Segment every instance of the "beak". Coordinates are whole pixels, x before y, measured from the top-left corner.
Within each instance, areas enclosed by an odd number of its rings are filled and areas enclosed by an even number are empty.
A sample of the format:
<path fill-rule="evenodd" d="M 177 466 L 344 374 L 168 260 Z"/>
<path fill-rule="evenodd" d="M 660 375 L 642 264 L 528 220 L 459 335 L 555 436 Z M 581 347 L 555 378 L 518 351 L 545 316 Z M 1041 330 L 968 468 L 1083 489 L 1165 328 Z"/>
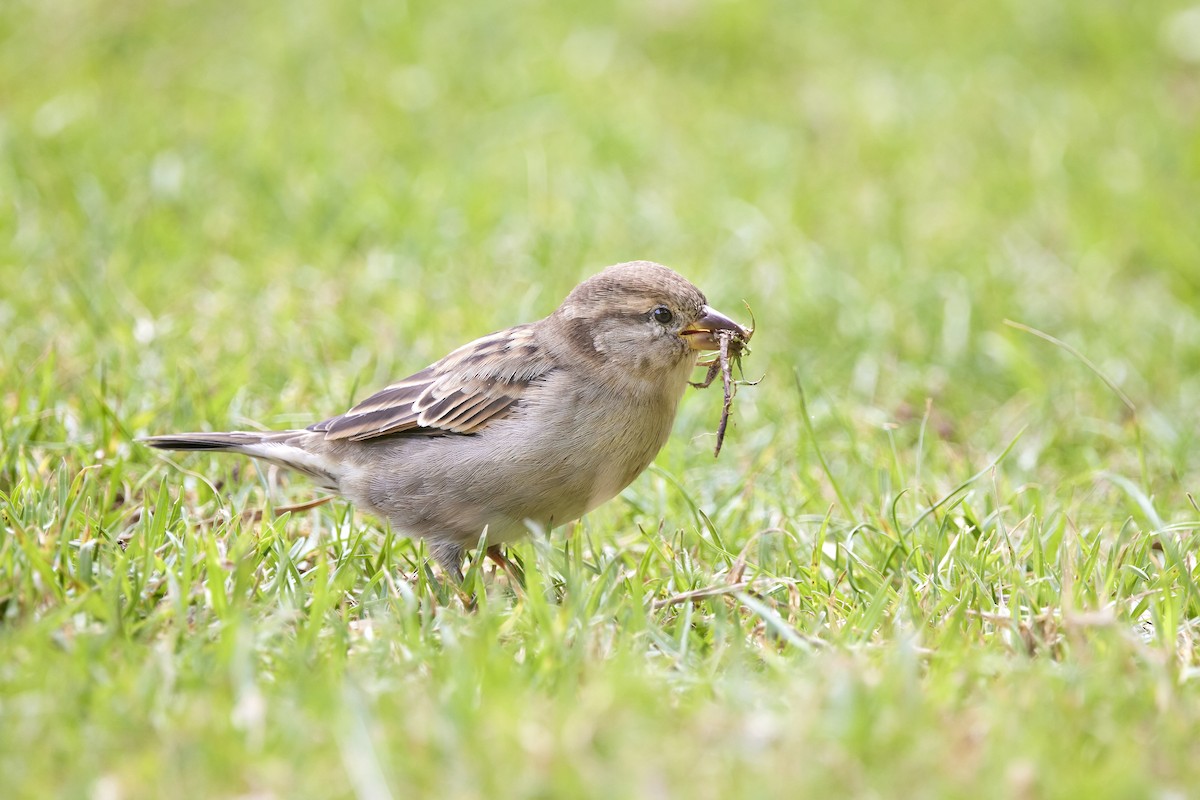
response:
<path fill-rule="evenodd" d="M 716 333 L 723 330 L 732 332 L 737 336 L 748 338 L 748 332 L 737 323 L 714 309 L 706 305 L 700 318 L 680 334 L 694 350 L 717 350 L 720 346 Z"/>

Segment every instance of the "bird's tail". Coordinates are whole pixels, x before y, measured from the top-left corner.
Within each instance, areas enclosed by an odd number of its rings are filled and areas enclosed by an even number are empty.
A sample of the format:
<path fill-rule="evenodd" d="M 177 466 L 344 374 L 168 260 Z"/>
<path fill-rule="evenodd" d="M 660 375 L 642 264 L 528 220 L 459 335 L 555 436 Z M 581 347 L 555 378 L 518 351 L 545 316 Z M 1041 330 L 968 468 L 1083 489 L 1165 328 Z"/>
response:
<path fill-rule="evenodd" d="M 339 482 L 336 472 L 336 464 L 305 447 L 306 442 L 314 439 L 314 434 L 307 431 L 178 433 L 140 438 L 141 443 L 160 450 L 187 451 L 235 452 L 264 460 L 308 475 L 325 488 L 337 491 Z"/>
<path fill-rule="evenodd" d="M 236 452 L 254 456 L 268 438 L 279 437 L 279 433 L 239 432 L 210 432 L 206 433 L 178 433 L 140 438 L 140 442 L 157 449 L 177 451 L 197 451 L 202 450 Z"/>

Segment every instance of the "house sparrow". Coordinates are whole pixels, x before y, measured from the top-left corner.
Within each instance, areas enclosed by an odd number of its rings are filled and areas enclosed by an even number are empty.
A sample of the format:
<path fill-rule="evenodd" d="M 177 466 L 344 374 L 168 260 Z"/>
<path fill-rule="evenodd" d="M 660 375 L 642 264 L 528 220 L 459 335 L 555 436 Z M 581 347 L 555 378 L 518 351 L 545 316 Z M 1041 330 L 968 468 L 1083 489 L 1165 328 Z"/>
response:
<path fill-rule="evenodd" d="M 302 429 L 273 432 L 184 433 L 143 438 L 144 444 L 164 450 L 209 450 L 241 453 L 306 474 L 317 484 L 390 521 L 400 533 L 425 539 L 433 557 L 450 573 L 458 576 L 465 550 L 475 545 L 485 529 L 490 545 L 520 539 L 532 526 L 545 530 L 570 522 L 618 494 L 647 467 L 668 438 L 678 405 L 700 351 L 718 349 L 718 331 L 746 332 L 737 323 L 708 306 L 704 294 L 673 270 L 648 261 L 613 265 L 578 285 L 549 317 L 477 338 L 424 369 L 379 391 L 344 413 Z"/>

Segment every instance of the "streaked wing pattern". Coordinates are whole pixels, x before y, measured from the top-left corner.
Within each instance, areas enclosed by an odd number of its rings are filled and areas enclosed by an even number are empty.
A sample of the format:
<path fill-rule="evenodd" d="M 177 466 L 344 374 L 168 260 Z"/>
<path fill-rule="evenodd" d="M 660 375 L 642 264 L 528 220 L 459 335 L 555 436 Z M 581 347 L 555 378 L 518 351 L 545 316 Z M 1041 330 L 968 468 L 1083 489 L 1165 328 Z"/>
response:
<path fill-rule="evenodd" d="M 401 433 L 423 434 L 472 433 L 506 414 L 518 403 L 529 384 L 544 375 L 550 368 L 536 358 L 537 352 L 531 325 L 523 325 L 483 337 L 456 350 L 438 362 L 409 377 L 388 386 L 360 403 L 344 414 L 313 425 L 308 430 L 325 433 L 327 439 L 345 439 L 357 441 Z"/>

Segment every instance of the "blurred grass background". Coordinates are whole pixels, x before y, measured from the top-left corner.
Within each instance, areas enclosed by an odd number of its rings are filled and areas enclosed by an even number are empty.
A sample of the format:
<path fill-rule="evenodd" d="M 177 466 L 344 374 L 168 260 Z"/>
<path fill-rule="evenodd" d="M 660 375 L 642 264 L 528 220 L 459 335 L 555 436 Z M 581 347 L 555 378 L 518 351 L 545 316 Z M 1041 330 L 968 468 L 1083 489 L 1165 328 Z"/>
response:
<path fill-rule="evenodd" d="M 14 1 L 0 5 L 0 711 L 0 780 L 13 796 L 404 796 L 796 796 L 1185 796 L 1197 782 L 1197 517 L 1200 336 L 1200 6 L 1169 2 L 935 2 L 265 3 Z M 720 396 L 692 393 L 656 469 L 554 546 L 517 548 L 543 589 L 515 597 L 494 580 L 480 612 L 435 607 L 436 586 L 405 581 L 416 551 L 344 509 L 262 522 L 242 513 L 308 495 L 301 481 L 274 488 L 236 459 L 186 458 L 184 474 L 130 442 L 143 432 L 309 424 L 475 336 L 548 313 L 577 281 L 610 263 L 652 258 L 685 273 L 726 313 L 750 304 L 759 323 L 748 375 L 722 459 L 710 455 Z M 754 595 L 668 603 L 682 591 L 737 583 L 739 552 L 750 578 L 775 581 Z M 1006 319 L 1049 333 L 1078 354 L 1005 324 Z"/>

